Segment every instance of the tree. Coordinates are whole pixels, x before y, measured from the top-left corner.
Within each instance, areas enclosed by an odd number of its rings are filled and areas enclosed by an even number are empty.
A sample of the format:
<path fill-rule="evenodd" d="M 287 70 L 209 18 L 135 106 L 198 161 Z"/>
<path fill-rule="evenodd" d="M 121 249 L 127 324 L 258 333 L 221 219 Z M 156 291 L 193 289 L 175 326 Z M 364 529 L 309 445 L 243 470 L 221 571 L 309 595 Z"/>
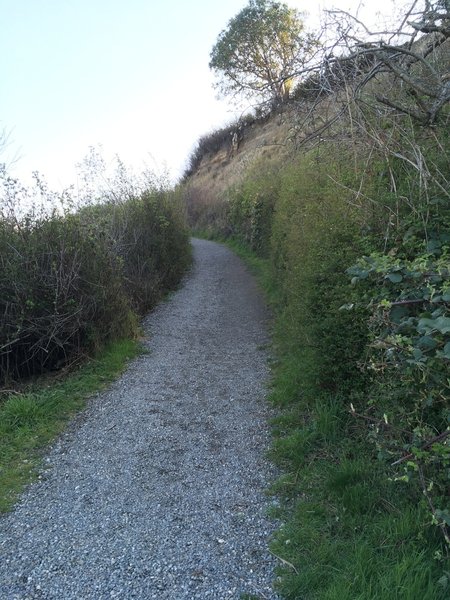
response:
<path fill-rule="evenodd" d="M 448 71 L 450 28 L 450 0 L 410 0 L 400 24 L 391 30 L 372 32 L 361 22 L 344 11 L 332 11 L 334 19 L 333 28 L 340 34 L 335 46 L 343 56 L 339 59 L 335 58 L 327 62 L 335 66 L 346 64 L 361 65 L 367 69 L 360 71 L 360 77 L 355 86 L 355 96 L 358 100 L 367 103 L 368 96 L 372 95 L 378 103 L 388 107 L 395 112 L 407 115 L 416 121 L 425 125 L 433 125 L 444 107 L 450 102 L 450 79 Z M 374 89 L 379 91 L 373 94 Z"/>
<path fill-rule="evenodd" d="M 304 32 L 304 25 L 299 12 L 289 8 L 286 4 L 267 0 L 250 0 L 248 5 L 231 20 L 226 29 L 221 32 L 211 52 L 209 67 L 221 78 L 219 86 L 224 94 L 254 96 L 279 102 L 285 101 L 288 97 L 294 81 L 293 73 L 309 58 L 317 43 L 312 36 Z"/>

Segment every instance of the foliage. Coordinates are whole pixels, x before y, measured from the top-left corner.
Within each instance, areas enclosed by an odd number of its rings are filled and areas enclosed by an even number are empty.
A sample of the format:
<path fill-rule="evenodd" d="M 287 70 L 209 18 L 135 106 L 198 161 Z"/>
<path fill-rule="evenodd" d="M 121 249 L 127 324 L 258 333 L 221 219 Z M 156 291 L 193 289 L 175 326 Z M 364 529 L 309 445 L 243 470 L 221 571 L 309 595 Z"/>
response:
<path fill-rule="evenodd" d="M 278 196 L 280 183 L 279 174 L 275 168 L 269 168 L 265 165 L 256 165 L 243 182 L 229 189 L 227 193 L 227 220 L 230 231 L 233 235 L 241 239 L 253 250 L 257 252 L 259 256 L 268 256 L 270 251 L 270 243 L 274 209 Z"/>
<path fill-rule="evenodd" d="M 118 262 L 107 254 L 105 246 L 97 243 L 95 226 L 81 226 L 78 218 L 71 216 L 64 219 L 56 217 L 42 222 L 38 225 L 25 224 L 18 229 L 9 221 L 2 221 L 0 242 L 1 270 L 0 296 L 1 302 L 1 379 L 26 376 L 65 364 L 83 348 L 90 349 L 99 339 L 109 339 L 118 333 L 130 334 L 133 329 L 127 297 L 122 293 Z"/>
<path fill-rule="evenodd" d="M 6 208 L 0 220 L 0 382 L 33 375 L 56 369 L 77 359 L 81 354 L 95 350 L 109 341 L 134 334 L 136 330 L 136 315 L 152 307 L 165 291 L 175 285 L 189 262 L 188 240 L 179 205 L 163 191 L 155 189 L 125 200 L 84 207 L 75 213 L 58 214 L 55 209 L 51 214 L 40 213 L 38 219 L 33 212 L 20 218 Z M 18 200 L 16 183 L 5 176 L 4 182 L 9 200 Z"/>
<path fill-rule="evenodd" d="M 272 258 L 279 283 L 282 287 L 285 299 L 284 318 L 296 332 L 290 343 L 289 351 L 297 357 L 302 356 L 305 367 L 297 377 L 298 393 L 311 394 L 313 398 L 318 390 L 351 389 L 360 385 L 361 372 L 355 367 L 364 350 L 365 338 L 362 310 L 358 316 L 339 313 L 338 309 L 346 295 L 345 269 L 352 257 L 356 258 L 361 245 L 358 238 L 359 230 L 356 213 L 349 209 L 345 196 L 329 176 L 342 177 L 347 171 L 346 163 L 335 160 L 328 164 L 328 173 L 317 166 L 332 157 L 327 153 L 320 151 L 308 154 L 282 172 L 279 199 L 275 208 L 271 242 Z"/>
<path fill-rule="evenodd" d="M 8 174 L 5 165 L 0 165 L 0 386 L 0 512 L 10 509 L 24 485 L 35 477 L 43 449 L 62 429 L 75 412 L 83 408 L 86 399 L 94 392 L 101 389 L 122 371 L 127 361 L 142 350 L 136 340 L 138 317 L 154 306 L 164 293 L 175 287 L 190 263 L 190 246 L 179 194 L 151 173 L 144 173 L 140 179 L 134 178 L 119 160 L 113 180 L 107 176 L 101 156 L 92 148 L 82 167 L 82 186 L 78 198 L 70 188 L 58 194 L 50 190 L 42 176 L 34 173 L 34 188 L 27 188 Z"/>
<path fill-rule="evenodd" d="M 348 272 L 354 283 L 361 287 L 360 295 L 370 300 L 371 351 L 365 368 L 377 372 L 378 384 L 369 398 L 370 421 L 376 425 L 372 428 L 371 439 L 376 444 L 380 457 L 391 461 L 396 470 L 403 469 L 404 473 L 395 473 L 402 480 L 408 482 L 414 481 L 421 487 L 433 516 L 433 522 L 440 527 L 450 547 L 450 508 L 446 494 L 450 469 L 450 448 L 447 443 L 450 432 L 450 410 L 448 402 L 450 395 L 449 367 L 450 363 L 450 228 L 421 243 L 410 232 L 405 243 L 410 253 L 415 245 L 412 259 L 399 257 L 395 248 L 388 254 L 373 253 L 360 259 Z"/>
<path fill-rule="evenodd" d="M 286 301 L 280 289 L 279 274 L 270 269 L 270 259 L 263 260 L 233 242 L 232 246 L 251 265 L 276 309 L 274 377 L 271 396 L 279 412 L 273 421 L 274 440 L 270 456 L 281 468 L 283 474 L 271 490 L 278 498 L 272 515 L 283 523 L 271 544 L 272 553 L 280 559 L 276 587 L 281 596 L 288 599 L 309 598 L 388 600 L 394 597 L 415 599 L 442 600 L 447 597 L 450 581 L 445 572 L 445 566 L 432 558 L 433 551 L 440 548 L 439 539 L 429 527 L 427 510 L 420 503 L 421 493 L 402 490 L 402 482 L 387 479 L 383 463 L 374 457 L 361 424 L 350 416 L 347 406 L 349 396 L 305 386 L 305 370 L 310 368 L 299 342 L 299 318 L 303 328 L 309 325 L 302 315 L 301 301 L 295 304 L 293 294 L 289 300 L 291 311 L 282 310 Z M 352 324 L 350 319 L 340 331 L 344 341 L 351 332 Z M 346 289 L 345 275 L 341 274 L 341 286 Z M 292 273 L 286 273 L 286 279 L 293 278 Z"/>
<path fill-rule="evenodd" d="M 313 38 L 304 31 L 304 27 L 298 11 L 289 8 L 286 4 L 267 0 L 250 0 L 248 5 L 237 14 L 229 23 L 227 28 L 221 32 L 210 54 L 210 68 L 221 77 L 222 91 L 227 94 L 244 94 L 261 98 L 269 98 L 276 102 L 284 102 L 288 97 L 294 81 L 293 74 L 299 65 L 307 60 L 316 44 Z"/>

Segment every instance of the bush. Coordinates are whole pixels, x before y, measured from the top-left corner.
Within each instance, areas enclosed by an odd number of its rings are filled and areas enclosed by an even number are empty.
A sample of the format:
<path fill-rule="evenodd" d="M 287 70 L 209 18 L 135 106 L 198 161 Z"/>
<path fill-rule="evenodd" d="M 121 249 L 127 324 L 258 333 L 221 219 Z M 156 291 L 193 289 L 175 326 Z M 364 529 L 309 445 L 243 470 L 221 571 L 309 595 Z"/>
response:
<path fill-rule="evenodd" d="M 75 214 L 46 216 L 37 221 L 26 218 L 20 220 L 3 217 L 0 221 L 0 382 L 33 375 L 59 368 L 83 353 L 97 349 L 110 340 L 136 333 L 136 315 L 152 307 L 165 291 L 175 286 L 189 261 L 188 238 L 179 207 L 164 192 L 152 191 L 122 203 L 86 207 Z"/>
<path fill-rule="evenodd" d="M 89 350 L 114 336 L 132 334 L 133 326 L 128 298 L 122 289 L 121 272 L 118 260 L 110 253 L 95 224 L 83 223 L 78 216 L 50 218 L 40 223 L 17 228 L 12 223 L 2 222 L 0 248 L 2 266 L 0 283 L 1 341 L 0 366 L 2 379 L 28 376 L 63 365 L 83 349 Z"/>
<path fill-rule="evenodd" d="M 301 393 L 306 393 L 312 397 L 321 392 L 341 392 L 359 389 L 366 379 L 359 367 L 364 355 L 367 338 L 364 309 L 350 317 L 338 309 L 348 298 L 348 281 L 345 270 L 364 248 L 364 241 L 360 234 L 360 211 L 351 206 L 349 192 L 334 183 L 337 178 L 354 177 L 343 154 L 339 158 L 324 150 L 315 151 L 305 155 L 281 172 L 281 183 L 273 219 L 271 245 L 271 253 L 275 275 L 281 288 L 284 300 L 283 321 L 290 331 L 283 343 L 287 352 L 301 358 L 303 366 L 297 380 Z M 327 171 L 319 166 L 327 163 Z"/>
<path fill-rule="evenodd" d="M 227 192 L 227 221 L 231 234 L 239 238 L 261 257 L 267 257 L 270 252 L 273 216 L 279 191 L 280 183 L 279 171 L 274 169 L 267 169 L 266 165 L 257 164 L 248 174 L 244 181 L 239 185 L 232 188 Z"/>

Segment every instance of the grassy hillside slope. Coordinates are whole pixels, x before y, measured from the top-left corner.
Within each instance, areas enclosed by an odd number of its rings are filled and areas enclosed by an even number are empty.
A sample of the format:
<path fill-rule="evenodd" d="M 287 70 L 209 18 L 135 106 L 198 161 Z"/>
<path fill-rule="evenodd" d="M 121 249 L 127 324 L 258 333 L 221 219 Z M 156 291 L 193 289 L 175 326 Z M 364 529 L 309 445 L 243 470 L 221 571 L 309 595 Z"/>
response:
<path fill-rule="evenodd" d="M 408 115 L 376 102 L 377 81 L 356 102 L 351 85 L 341 86 L 331 94 L 309 100 L 300 98 L 259 122 L 253 118 L 239 133 L 240 145 L 232 144 L 233 127 L 202 139 L 194 164 L 182 187 L 193 230 L 233 240 L 254 255 L 270 292 L 276 316 L 274 336 L 275 357 L 272 399 L 280 411 L 274 425 L 273 456 L 285 472 L 273 490 L 284 500 L 277 514 L 283 523 L 271 548 L 281 559 L 279 589 L 286 599 L 438 599 L 448 597 L 450 588 L 448 479 L 450 462 L 449 432 L 450 286 L 450 198 L 448 189 L 449 111 L 445 106 L 432 126 L 421 125 Z M 400 102 L 407 91 L 394 88 Z"/>

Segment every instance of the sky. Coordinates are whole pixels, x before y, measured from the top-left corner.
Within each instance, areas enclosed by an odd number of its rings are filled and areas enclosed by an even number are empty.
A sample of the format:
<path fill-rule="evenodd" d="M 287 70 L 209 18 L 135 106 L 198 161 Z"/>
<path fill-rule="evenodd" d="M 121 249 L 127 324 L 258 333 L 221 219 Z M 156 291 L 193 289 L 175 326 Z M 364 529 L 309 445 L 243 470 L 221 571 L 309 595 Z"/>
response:
<path fill-rule="evenodd" d="M 172 0 L 168 2 L 161 0 L 0 0 L 0 130 L 5 132 L 8 144 L 0 150 L 0 162 L 6 162 L 10 173 L 26 182 L 34 171 L 41 172 L 55 190 L 76 182 L 75 167 L 88 153 L 90 147 L 99 147 L 107 162 L 116 154 L 137 172 L 147 167 L 158 173 L 168 169 L 174 180 L 182 173 L 187 157 L 200 136 L 231 121 L 236 114 L 228 101 L 218 99 L 208 65 L 210 52 L 221 30 L 247 4 L 247 0 Z M 288 0 L 287 4 L 302 11 L 309 10 L 312 21 L 320 8 L 334 5 L 355 11 L 356 0 L 326 0 L 311 3 L 304 0 Z M 392 8 L 391 0 L 366 1 L 388 15 Z"/>

